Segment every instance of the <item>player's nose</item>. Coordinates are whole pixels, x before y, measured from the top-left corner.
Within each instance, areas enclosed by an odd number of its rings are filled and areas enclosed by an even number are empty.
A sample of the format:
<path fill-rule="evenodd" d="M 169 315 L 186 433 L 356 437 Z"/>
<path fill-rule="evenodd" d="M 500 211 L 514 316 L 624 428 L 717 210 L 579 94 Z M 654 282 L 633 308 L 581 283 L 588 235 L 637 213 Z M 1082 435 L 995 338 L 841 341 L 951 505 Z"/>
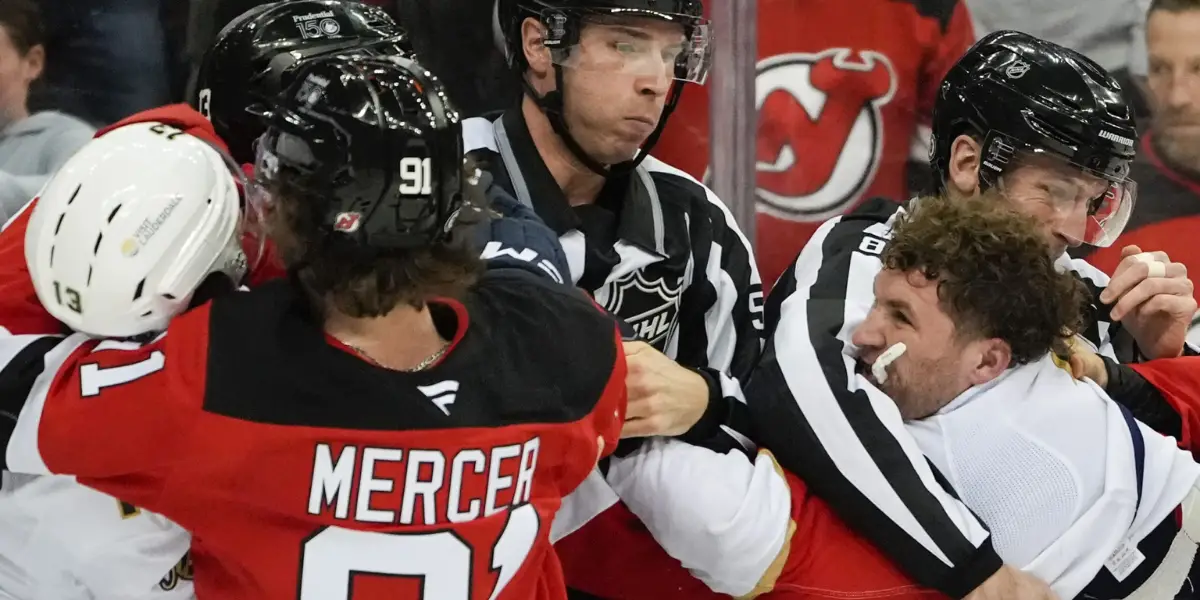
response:
<path fill-rule="evenodd" d="M 886 339 L 879 320 L 873 310 L 862 323 L 856 328 L 851 337 L 851 343 L 859 349 L 861 357 L 865 357 L 869 354 L 875 354 L 884 347 Z"/>

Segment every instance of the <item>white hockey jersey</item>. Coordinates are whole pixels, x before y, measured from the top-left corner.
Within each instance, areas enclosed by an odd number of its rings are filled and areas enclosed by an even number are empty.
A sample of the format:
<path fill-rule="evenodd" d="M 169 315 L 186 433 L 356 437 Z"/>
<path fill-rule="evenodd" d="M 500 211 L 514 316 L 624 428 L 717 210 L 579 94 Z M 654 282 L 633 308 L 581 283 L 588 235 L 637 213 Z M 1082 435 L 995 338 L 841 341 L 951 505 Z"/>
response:
<path fill-rule="evenodd" d="M 191 535 L 164 517 L 144 511 L 86 487 L 65 476 L 39 476 L 5 473 L 0 498 L 0 598 L 22 600 L 186 600 L 194 598 L 190 563 L 186 557 Z"/>
<path fill-rule="evenodd" d="M 1200 472 L 1190 453 L 1179 449 L 1174 441 L 1129 418 L 1094 382 L 1075 380 L 1048 356 L 1039 361 L 1009 370 L 988 384 L 971 388 L 933 416 L 906 425 L 924 453 L 990 530 L 994 546 L 1003 559 L 1047 581 L 1062 598 L 1074 597 L 1105 567 L 1120 581 L 1137 564 L 1108 560 L 1120 549 L 1135 546 L 1175 510 L 1193 489 Z M 1144 460 L 1138 460 L 1133 427 L 1137 428 L 1144 445 Z"/>

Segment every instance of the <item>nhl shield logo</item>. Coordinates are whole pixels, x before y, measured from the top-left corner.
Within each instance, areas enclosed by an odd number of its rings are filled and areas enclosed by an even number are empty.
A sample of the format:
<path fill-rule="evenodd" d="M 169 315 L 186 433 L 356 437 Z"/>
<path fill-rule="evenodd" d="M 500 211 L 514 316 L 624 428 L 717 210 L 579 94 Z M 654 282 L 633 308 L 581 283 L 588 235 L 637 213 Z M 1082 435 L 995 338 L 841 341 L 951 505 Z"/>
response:
<path fill-rule="evenodd" d="M 663 351 L 667 340 L 676 326 L 684 277 L 649 278 L 641 269 L 609 283 L 611 292 L 604 307 L 611 313 L 621 318 L 634 329 L 638 338 Z"/>

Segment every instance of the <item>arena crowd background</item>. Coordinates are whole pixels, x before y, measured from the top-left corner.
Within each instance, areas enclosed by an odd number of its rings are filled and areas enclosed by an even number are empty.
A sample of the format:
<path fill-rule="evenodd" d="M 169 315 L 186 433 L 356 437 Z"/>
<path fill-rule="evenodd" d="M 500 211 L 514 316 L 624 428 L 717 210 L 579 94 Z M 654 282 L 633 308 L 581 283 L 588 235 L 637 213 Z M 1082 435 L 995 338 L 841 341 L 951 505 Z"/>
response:
<path fill-rule="evenodd" d="M 707 0 L 719 47 L 713 75 L 705 87 L 689 86 L 654 155 L 707 181 L 727 203 L 755 243 L 764 282 L 772 282 L 821 222 L 874 195 L 902 201 L 927 185 L 928 122 L 934 94 L 943 74 L 976 38 L 995 29 L 1017 29 L 1077 49 L 1118 75 L 1139 114 L 1138 204 L 1121 243 L 1109 249 L 1077 248 L 1103 269 L 1114 268 L 1123 243 L 1138 243 L 1146 250 L 1162 250 L 1200 274 L 1200 184 L 1200 0 L 1159 0 L 1153 5 L 1160 17 L 1147 19 L 1149 0 Z M 0 208 L 7 216 L 23 203 L 42 178 L 90 136 L 90 130 L 147 107 L 185 100 L 201 54 L 223 25 L 258 0 L 0 0 L 0 23 L 8 35 L 0 46 Z M 441 75 L 462 111 L 470 117 L 513 105 L 519 93 L 495 45 L 490 0 L 366 0 L 392 12 L 410 31 L 422 62 Z M 44 48 L 44 67 L 39 74 L 20 58 Z"/>

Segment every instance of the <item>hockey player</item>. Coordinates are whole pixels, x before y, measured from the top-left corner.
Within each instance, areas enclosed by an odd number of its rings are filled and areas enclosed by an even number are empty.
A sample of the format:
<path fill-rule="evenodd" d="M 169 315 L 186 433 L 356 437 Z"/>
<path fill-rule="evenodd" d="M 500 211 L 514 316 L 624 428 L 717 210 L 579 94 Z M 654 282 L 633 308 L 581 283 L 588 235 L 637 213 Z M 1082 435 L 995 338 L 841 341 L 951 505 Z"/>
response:
<path fill-rule="evenodd" d="M 894 402 L 918 446 L 967 506 L 988 525 L 996 552 L 1007 562 L 1050 583 L 1061 598 L 1173 598 L 1184 592 L 1200 532 L 1197 482 L 1200 466 L 1172 440 L 1140 423 L 1092 382 L 1077 382 L 1053 349 L 1065 356 L 1073 335 L 1085 323 L 1079 308 L 1087 306 L 1088 290 L 1071 272 L 1056 269 L 1035 219 L 1010 210 L 994 191 L 978 199 L 922 198 L 894 221 L 893 235 L 880 257 L 884 267 L 874 280 L 875 302 L 852 336 L 861 364 L 854 386 L 865 394 Z M 820 258 L 816 253 L 806 252 L 799 264 Z"/>
<path fill-rule="evenodd" d="M 194 550 L 199 596 L 253 598 L 298 593 L 301 598 L 329 598 L 364 588 L 386 590 L 394 597 L 553 598 L 562 596 L 561 576 L 545 538 L 560 497 L 581 481 L 604 448 L 612 448 L 622 420 L 624 366 L 613 322 L 577 293 L 522 270 L 503 269 L 476 276 L 476 260 L 462 244 L 466 205 L 478 202 L 479 182 L 464 176 L 457 118 L 436 81 L 410 62 L 332 57 L 312 62 L 269 114 L 272 126 L 264 138 L 257 170 L 272 188 L 273 237 L 295 276 L 244 294 L 225 295 L 174 320 L 164 336 L 137 348 L 70 337 L 50 353 L 62 384 L 34 394 L 9 445 L 9 468 L 37 473 L 75 471 L 83 482 L 167 515 L 197 534 Z M 83 437 L 58 446 L 57 434 Z M 253 464 L 229 458 L 259 456 Z"/>
<path fill-rule="evenodd" d="M 853 334 L 859 358 L 853 385 L 864 393 L 895 404 L 914 439 L 970 509 L 991 524 L 997 550 L 1005 560 L 1050 583 L 1062 597 L 1121 598 L 1173 598 L 1190 572 L 1200 527 L 1195 488 L 1200 466 L 1172 440 L 1139 423 L 1094 383 L 1074 381 L 1066 364 L 1050 351 L 1066 352 L 1070 336 L 1084 322 L 1080 310 L 1087 289 L 1070 274 L 1056 269 L 1035 220 L 1008 209 L 993 191 L 983 199 L 923 198 L 897 218 L 891 241 L 880 257 L 885 266 L 873 282 L 877 299 Z M 791 521 L 771 523 L 765 515 L 743 534 L 766 543 L 793 528 L 788 554 L 773 567 L 770 588 L 752 590 L 768 599 L 805 598 L 816 589 L 826 596 L 912 598 L 927 596 L 835 520 L 822 502 L 805 500 L 803 483 L 790 478 L 794 500 Z M 711 573 L 723 557 L 726 532 L 715 534 L 708 516 L 729 494 L 696 464 L 705 464 L 702 448 L 666 456 L 667 441 L 660 440 L 612 466 L 609 477 L 623 500 L 673 555 L 679 555 L 690 569 Z M 671 574 L 660 565 L 622 574 L 644 580 Z M 667 485 L 641 475 L 645 470 L 682 472 Z M 607 597 L 647 599 L 633 585 Z M 746 472 L 732 456 L 723 465 L 732 473 Z M 800 264 L 821 259 L 819 254 L 805 252 Z M 746 566 L 747 560 L 735 552 L 727 560 Z M 660 597 L 713 597 L 694 592 Z M 793 364 L 818 371 L 822 366 L 814 362 Z M 1194 429 L 1197 400 L 1193 391 L 1191 425 Z M 1199 356 L 1146 363 L 1196 361 Z"/>
<path fill-rule="evenodd" d="M 198 138 L 161 123 L 146 122 L 116 128 L 82 148 L 53 177 L 29 215 L 28 256 L 39 258 L 30 269 L 43 284 L 35 288 L 50 315 L 69 329 L 97 336 L 127 337 L 164 330 L 169 319 L 187 307 L 206 279 L 204 295 L 244 279 L 249 263 L 242 241 L 252 241 L 256 219 L 244 219 L 243 198 L 253 198 L 241 169 L 219 150 Z M 78 484 L 72 478 L 11 473 L 0 490 L 0 597 L 16 599 L 192 598 L 189 534 L 167 519 Z M 28 394 L 38 371 L 19 375 L 20 358 L 7 353 L 0 377 L 5 394 Z M 5 343 L 28 356 L 56 347 L 62 336 L 5 336 Z M 248 243 L 252 254 L 259 245 Z"/>
<path fill-rule="evenodd" d="M 888 399 L 865 393 L 849 379 L 844 350 L 874 301 L 872 285 L 895 218 L 905 210 L 883 202 L 866 204 L 851 215 L 825 223 L 778 287 L 767 307 L 770 342 L 749 391 L 757 438 L 774 451 L 781 464 L 796 474 L 918 582 L 957 597 L 1022 580 L 1015 570 L 1003 567 L 985 526 L 940 481 L 919 447 L 901 425 L 900 415 Z M 1106 244 L 1119 234 L 1132 208 L 1137 188 L 1127 177 L 1135 136 L 1132 117 L 1117 84 L 1096 64 L 1075 52 L 1014 32 L 998 32 L 982 39 L 953 68 L 943 84 L 935 107 L 932 167 L 948 193 L 961 198 L 993 187 L 1014 207 L 1037 218 L 1061 268 L 1076 273 L 1094 296 L 1080 342 L 1125 359 L 1178 355 L 1183 349 L 1187 323 L 1196 307 L 1185 271 L 1161 257 L 1146 263 L 1130 255 L 1112 286 L 1100 271 L 1061 255 L 1065 248 L 1081 243 Z M 796 377 L 815 361 L 824 367 L 818 379 Z"/>
<path fill-rule="evenodd" d="M 142 122 L 161 123 L 184 131 L 228 152 L 241 165 L 254 161 L 254 142 L 264 129 L 246 110 L 252 103 L 278 93 L 280 85 L 289 81 L 296 66 L 308 58 L 336 52 L 374 55 L 401 54 L 407 51 L 406 33 L 378 7 L 340 0 L 291 0 L 264 4 L 244 13 L 222 30 L 201 64 L 197 95 L 189 105 L 178 104 L 142 111 L 98 132 L 97 137 L 122 126 Z M 46 312 L 35 295 L 26 267 L 23 239 L 28 219 L 27 209 L 5 224 L 5 234 L 0 236 L 0 327 L 12 333 L 58 333 L 64 326 Z M 259 283 L 285 274 L 268 246 L 264 256 L 251 264 L 250 283 Z"/>

